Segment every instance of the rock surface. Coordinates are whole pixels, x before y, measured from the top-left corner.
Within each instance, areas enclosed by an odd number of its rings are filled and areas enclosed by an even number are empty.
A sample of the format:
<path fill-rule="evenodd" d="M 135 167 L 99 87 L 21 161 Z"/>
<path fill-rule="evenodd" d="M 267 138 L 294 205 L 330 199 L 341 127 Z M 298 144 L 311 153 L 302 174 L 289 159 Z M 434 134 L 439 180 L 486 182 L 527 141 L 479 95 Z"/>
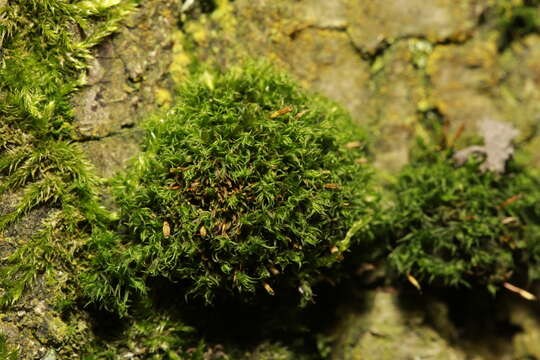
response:
<path fill-rule="evenodd" d="M 72 354 L 78 352 L 81 345 L 93 339 L 93 335 L 90 331 L 87 314 L 82 313 L 67 317 L 63 317 L 60 311 L 55 306 L 62 289 L 69 280 L 69 274 L 56 268 L 51 268 L 48 274 L 38 273 L 31 286 L 24 291 L 22 296 L 14 305 L 0 311 L 0 332 L 7 336 L 9 344 L 19 349 L 19 358 L 23 360 L 29 359 L 40 359 L 54 353 L 65 354 Z M 0 257 L 4 258 L 14 252 L 16 248 L 29 241 L 42 227 L 43 222 L 53 219 L 59 210 L 44 207 L 40 207 L 27 214 L 18 222 L 0 235 Z M 17 194 L 8 194 L 3 198 L 17 199 Z M 0 215 L 4 214 L 8 207 L 0 207 Z M 56 279 L 53 281 L 47 281 L 52 278 Z"/>
<path fill-rule="evenodd" d="M 416 136 L 425 136 L 426 130 L 434 126 L 433 122 L 447 122 L 450 137 L 464 124 L 465 130 L 462 143 L 474 136 L 477 123 L 487 118 L 514 123 L 522 134 L 518 140 L 530 151 L 532 164 L 540 164 L 540 155 L 533 149 L 540 144 L 536 133 L 539 122 L 537 94 L 539 89 L 536 72 L 539 68 L 537 35 L 531 35 L 502 50 L 499 46 L 496 19 L 491 19 L 487 2 L 468 0 L 406 1 L 390 0 L 381 5 L 378 1 L 343 0 L 328 2 L 309 0 L 295 2 L 260 0 L 252 1 L 238 0 L 232 3 L 223 0 L 216 12 L 195 22 L 189 22 L 183 27 L 195 44 L 195 53 L 199 59 L 225 67 L 245 57 L 265 57 L 292 73 L 306 87 L 318 91 L 343 104 L 360 123 L 374 125 L 376 133 L 376 166 L 393 172 L 408 161 L 407 151 Z"/>
<path fill-rule="evenodd" d="M 540 321 L 539 312 L 537 304 L 532 304 L 521 301 L 520 302 L 514 301 L 511 305 L 510 320 L 513 324 L 521 328 L 522 331 L 514 336 L 513 340 L 514 356 L 515 359 L 540 359 Z"/>
<path fill-rule="evenodd" d="M 137 153 L 139 141 L 138 131 L 132 129 L 135 124 L 147 114 L 170 101 L 172 90 L 174 86 L 169 70 L 172 60 L 175 35 L 180 17 L 181 2 L 174 0 L 151 0 L 143 3 L 138 10 L 127 20 L 123 29 L 98 47 L 87 77 L 87 85 L 73 97 L 75 122 L 85 150 L 100 176 L 109 177 L 126 166 L 127 160 Z"/>
<path fill-rule="evenodd" d="M 127 127 L 133 126 L 137 120 L 156 107 L 156 92 L 162 88 L 172 88 L 172 83 L 167 73 L 170 64 L 173 44 L 173 34 L 178 22 L 180 3 L 174 0 L 148 0 L 127 20 L 125 28 L 99 46 L 87 77 L 87 86 L 75 95 L 73 99 L 76 124 L 82 138 L 98 138 L 111 135 Z"/>
<path fill-rule="evenodd" d="M 349 25 L 348 30 L 352 41 L 358 49 L 373 54 L 382 46 L 393 43 L 397 40 L 407 38 L 419 38 L 426 39 L 432 43 L 454 41 L 462 41 L 469 37 L 475 28 L 480 14 L 485 6 L 474 0 L 436 0 L 427 2 L 422 0 L 410 0 L 406 1 L 396 0 L 386 0 L 383 7 L 377 0 L 369 0 L 363 1 L 351 0 L 346 2 L 347 6 L 346 12 Z"/>
<path fill-rule="evenodd" d="M 343 319 L 336 334 L 338 338 L 332 354 L 332 360 L 397 360 L 420 359 L 460 360 L 468 359 L 465 353 L 451 345 L 432 327 L 426 324 L 426 313 L 417 308 L 409 309 L 405 308 L 397 293 L 385 291 L 374 291 L 364 295 L 364 305 L 356 309 L 349 309 Z"/>

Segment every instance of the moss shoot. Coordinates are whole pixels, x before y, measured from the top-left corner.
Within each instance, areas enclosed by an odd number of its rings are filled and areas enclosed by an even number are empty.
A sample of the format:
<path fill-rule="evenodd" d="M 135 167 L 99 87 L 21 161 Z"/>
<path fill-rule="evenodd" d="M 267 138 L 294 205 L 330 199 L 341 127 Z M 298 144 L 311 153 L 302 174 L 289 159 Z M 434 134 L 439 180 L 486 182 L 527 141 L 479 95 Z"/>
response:
<path fill-rule="evenodd" d="M 146 123 L 146 138 L 143 154 L 135 161 L 131 170 L 115 183 L 115 193 L 120 208 L 121 226 L 126 235 L 119 241 L 109 232 L 96 234 L 94 241 L 98 254 L 94 261 L 96 273 L 86 275 L 87 289 L 92 299 L 115 298 L 114 302 L 121 303 L 130 297 L 118 290 L 123 287 L 125 291 L 146 292 L 148 278 L 163 277 L 185 284 L 188 295 L 210 302 L 220 294 L 237 294 L 247 298 L 256 293 L 272 295 L 287 291 L 297 292 L 306 301 L 312 298 L 311 286 L 320 279 L 319 275 L 339 262 L 350 245 L 353 225 L 366 233 L 375 198 L 370 187 L 370 170 L 365 163 L 364 133 L 354 126 L 344 111 L 319 97 L 307 94 L 286 77 L 263 65 L 251 64 L 222 75 L 191 80 L 183 87 L 177 104 L 164 115 L 156 117 Z"/>

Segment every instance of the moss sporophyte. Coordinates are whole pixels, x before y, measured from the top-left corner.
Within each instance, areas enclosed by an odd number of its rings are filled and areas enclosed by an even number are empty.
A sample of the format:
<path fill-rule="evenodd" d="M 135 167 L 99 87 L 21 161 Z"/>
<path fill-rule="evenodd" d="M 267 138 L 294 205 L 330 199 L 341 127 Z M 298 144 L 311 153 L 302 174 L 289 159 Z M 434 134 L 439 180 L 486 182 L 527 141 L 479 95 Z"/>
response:
<path fill-rule="evenodd" d="M 123 308 L 135 293 L 146 293 L 150 278 L 162 277 L 185 285 L 187 296 L 201 298 L 209 303 L 220 294 L 239 295 L 248 299 L 256 293 L 274 295 L 294 291 L 306 302 L 312 298 L 312 285 L 337 266 L 352 242 L 369 235 L 369 224 L 376 201 L 370 185 L 371 171 L 365 163 L 364 134 L 339 107 L 317 96 L 306 93 L 285 76 L 264 65 L 252 63 L 202 82 L 196 77 L 181 87 L 177 104 L 164 115 L 153 117 L 144 124 L 146 135 L 143 152 L 133 163 L 130 170 L 116 180 L 113 187 L 120 210 L 120 235 L 107 231 L 96 232 L 90 244 L 96 248 L 91 271 L 83 276 L 88 296 L 97 301 L 104 301 L 109 308 Z"/>

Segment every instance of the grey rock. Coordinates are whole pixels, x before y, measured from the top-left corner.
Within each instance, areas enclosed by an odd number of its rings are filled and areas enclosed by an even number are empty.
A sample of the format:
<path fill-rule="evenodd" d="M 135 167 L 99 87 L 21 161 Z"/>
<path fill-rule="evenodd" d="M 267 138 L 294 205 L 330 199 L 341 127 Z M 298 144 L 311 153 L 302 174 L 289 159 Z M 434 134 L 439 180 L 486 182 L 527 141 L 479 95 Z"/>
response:
<path fill-rule="evenodd" d="M 116 133 L 124 127 L 133 125 L 150 111 L 156 108 L 156 91 L 163 88 L 172 89 L 173 83 L 166 74 L 172 61 L 173 36 L 180 13 L 180 2 L 172 0 L 154 0 L 143 2 L 139 9 L 126 22 L 126 26 L 117 34 L 100 45 L 87 75 L 87 85 L 73 97 L 75 122 L 81 138 L 100 138 Z"/>
<path fill-rule="evenodd" d="M 41 360 L 55 360 L 57 359 L 56 354 L 57 353 L 53 350 L 49 350 L 44 357 L 41 358 Z"/>
<path fill-rule="evenodd" d="M 347 12 L 349 26 L 348 31 L 354 44 L 359 50 L 373 54 L 380 47 L 386 43 L 393 43 L 396 39 L 414 37 L 427 39 L 431 42 L 439 42 L 447 40 L 459 41 L 469 37 L 475 27 L 478 17 L 485 6 L 473 0 L 434 0 L 430 1 L 418 0 L 386 0 L 383 5 L 378 0 L 349 0 Z"/>
<path fill-rule="evenodd" d="M 337 339 L 331 359 L 336 360 L 398 360 L 421 359 L 464 360 L 468 357 L 459 349 L 453 346 L 433 328 L 425 323 L 424 319 L 426 315 L 421 309 L 406 309 L 401 304 L 397 293 L 385 291 L 373 291 L 365 295 L 367 304 L 361 309 L 347 311 L 336 333 Z"/>

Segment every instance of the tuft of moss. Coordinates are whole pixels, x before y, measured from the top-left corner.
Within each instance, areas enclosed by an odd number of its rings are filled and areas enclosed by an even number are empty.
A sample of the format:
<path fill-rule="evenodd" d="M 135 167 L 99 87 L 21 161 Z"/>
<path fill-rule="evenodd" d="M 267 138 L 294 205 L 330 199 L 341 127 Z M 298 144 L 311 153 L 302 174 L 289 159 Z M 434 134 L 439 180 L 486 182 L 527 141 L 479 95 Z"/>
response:
<path fill-rule="evenodd" d="M 146 122 L 146 138 L 142 155 L 136 159 L 130 171 L 116 181 L 114 190 L 120 209 L 121 226 L 126 235 L 118 239 L 112 232 L 97 232 L 92 244 L 95 254 L 93 271 L 82 276 L 89 296 L 107 307 L 125 306 L 132 293 L 146 293 L 150 278 L 161 277 L 184 283 L 188 295 L 210 302 L 223 294 L 241 295 L 248 299 L 256 293 L 271 294 L 294 291 L 306 302 L 312 298 L 311 286 L 319 280 L 321 274 L 339 263 L 352 242 L 360 240 L 352 234 L 358 231 L 367 236 L 376 198 L 370 185 L 371 171 L 365 163 L 365 135 L 339 107 L 317 96 L 308 94 L 286 77 L 264 64 L 250 63 L 221 75 L 204 74 L 187 82 L 180 92 L 178 103 L 164 115 L 155 117 Z"/>
<path fill-rule="evenodd" d="M 523 169 L 512 165 L 506 173 L 502 175 L 480 171 L 481 159 L 473 159 L 459 167 L 453 162 L 451 150 L 435 151 L 422 144 L 421 150 L 409 165 L 402 171 L 395 186 L 396 204 L 392 218 L 392 224 L 394 241 L 389 258 L 389 264 L 401 274 L 414 276 L 418 280 L 453 286 L 468 286 L 473 283 L 486 285 L 492 292 L 521 268 L 528 268 L 532 279 L 538 279 L 538 256 L 540 209 L 539 179 Z"/>

